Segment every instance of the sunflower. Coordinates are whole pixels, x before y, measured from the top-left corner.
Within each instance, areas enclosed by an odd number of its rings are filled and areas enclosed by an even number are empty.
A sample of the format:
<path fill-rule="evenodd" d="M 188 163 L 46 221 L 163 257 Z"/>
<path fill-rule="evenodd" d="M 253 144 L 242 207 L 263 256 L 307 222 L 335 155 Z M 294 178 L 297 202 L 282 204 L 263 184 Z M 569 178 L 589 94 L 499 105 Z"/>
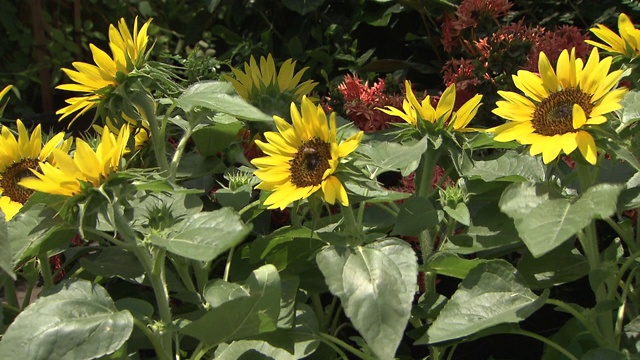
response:
<path fill-rule="evenodd" d="M 431 99 L 428 95 L 420 102 L 415 95 L 412 89 L 410 81 L 405 80 L 406 97 L 403 101 L 403 109 L 387 106 L 378 109 L 390 115 L 399 117 L 415 127 L 419 127 L 418 118 L 428 122 L 436 126 L 436 128 L 463 132 L 466 131 L 474 131 L 476 130 L 466 127 L 476 114 L 481 103 L 482 95 L 477 94 L 460 107 L 456 112 L 453 111 L 456 95 L 455 84 L 450 85 L 442 94 L 435 109 L 431 104 Z"/>
<path fill-rule="evenodd" d="M 322 189 L 323 199 L 330 204 L 334 204 L 336 199 L 345 206 L 349 203 L 345 188 L 335 174 L 340 160 L 355 150 L 360 143 L 363 133 L 359 132 L 338 144 L 335 115 L 333 112 L 328 120 L 321 106 L 316 106 L 304 95 L 301 101 L 301 114 L 293 102 L 290 107 L 292 125 L 279 116 L 273 116 L 278 132 L 266 132 L 264 136 L 267 142 L 256 140 L 256 144 L 267 156 L 256 158 L 251 161 L 258 169 L 255 174 L 262 182 L 255 187 L 259 189 L 272 191 L 264 203 L 269 209 L 284 208 L 294 201 L 307 198 Z"/>
<path fill-rule="evenodd" d="M 273 58 L 270 53 L 266 59 L 261 56 L 259 66 L 252 55 L 249 62 L 244 64 L 244 72 L 235 68 L 231 68 L 236 79 L 226 74 L 222 77 L 230 82 L 241 97 L 251 104 L 268 113 L 279 113 L 283 108 L 285 112 L 291 102 L 299 103 L 302 96 L 310 93 L 318 83 L 310 80 L 299 83 L 308 66 L 294 74 L 296 62 L 291 59 L 286 60 L 277 72 Z"/>
<path fill-rule="evenodd" d="M 527 96 L 508 91 L 497 92 L 506 101 L 498 101 L 492 113 L 511 121 L 487 131 L 496 133 L 495 140 L 500 142 L 517 141 L 522 144 L 531 145 L 530 152 L 532 156 L 542 154 L 544 164 L 548 163 L 558 157 L 561 151 L 568 155 L 577 148 L 590 164 L 596 164 L 597 153 L 593 136 L 587 131 L 588 126 L 602 124 L 608 121 L 604 115 L 621 108 L 620 101 L 628 90 L 624 88 L 614 89 L 622 74 L 622 70 L 609 72 L 612 58 L 608 57 L 600 61 L 598 51 L 594 47 L 584 67 L 582 60 L 575 57 L 575 49 L 571 49 L 571 54 L 566 50 L 561 52 L 555 72 L 544 52 L 539 53 L 539 75 L 521 69 L 513 78 L 515 86 Z"/>
<path fill-rule="evenodd" d="M 618 18 L 618 25 L 619 35 L 614 32 L 607 27 L 601 24 L 596 24 L 597 28 L 590 29 L 590 31 L 607 44 L 603 44 L 590 40 L 585 40 L 585 42 L 589 44 L 609 52 L 621 54 L 632 58 L 640 54 L 640 29 L 636 29 L 634 25 L 626 14 L 621 13 Z"/>
<path fill-rule="evenodd" d="M 30 137 L 22 122 L 17 120 L 18 139 L 6 126 L 2 126 L 0 141 L 0 208 L 3 212 L 6 220 L 11 219 L 29 198 L 33 191 L 20 185 L 21 180 L 33 176 L 31 170 L 37 169 L 41 162 L 46 163 L 52 161 L 51 155 L 55 148 L 62 152 L 69 151 L 70 141 L 64 141 L 65 133 L 59 133 L 54 136 L 43 146 L 40 124 L 33 130 Z"/>
<path fill-rule="evenodd" d="M 148 40 L 147 31 L 151 18 L 138 30 L 138 20 L 136 16 L 133 29 L 133 34 L 129 32 L 124 19 L 120 19 L 117 30 L 112 24 L 109 29 L 109 44 L 112 56 L 92 44 L 90 47 L 95 65 L 82 62 L 76 62 L 72 63 L 74 70 L 64 68 L 62 69 L 74 83 L 58 85 L 57 89 L 84 93 L 84 96 L 73 97 L 66 100 L 67 106 L 55 112 L 61 115 L 60 120 L 79 110 L 72 122 L 87 111 L 97 106 L 100 101 L 105 98 L 109 91 L 118 85 L 120 77 L 128 74 L 143 64 Z"/>
<path fill-rule="evenodd" d="M 83 188 L 87 185 L 97 187 L 104 183 L 110 174 L 118 170 L 123 156 L 127 152 L 127 143 L 130 135 L 129 126 L 125 124 L 119 131 L 117 137 L 109 131 L 108 126 L 103 126 L 101 140 L 95 151 L 82 139 L 76 138 L 75 143 L 75 152 L 72 157 L 66 152 L 54 149 L 51 154 L 53 158 L 52 163 L 40 163 L 38 171 L 32 170 L 35 177 L 25 178 L 18 184 L 26 188 L 45 193 L 67 196 L 73 196 L 81 193 Z"/>

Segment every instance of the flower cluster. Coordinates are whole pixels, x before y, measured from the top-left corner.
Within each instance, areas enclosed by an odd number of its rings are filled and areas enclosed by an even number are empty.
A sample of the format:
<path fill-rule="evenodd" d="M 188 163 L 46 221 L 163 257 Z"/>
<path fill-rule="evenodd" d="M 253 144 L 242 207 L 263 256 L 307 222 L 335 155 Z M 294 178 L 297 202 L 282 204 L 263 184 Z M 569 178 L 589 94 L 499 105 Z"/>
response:
<path fill-rule="evenodd" d="M 346 74 L 342 83 L 338 85 L 337 89 L 343 100 L 341 103 L 342 109 L 346 115 L 357 127 L 366 132 L 371 132 L 383 129 L 388 128 L 390 123 L 397 122 L 397 118 L 389 115 L 377 109 L 387 106 L 392 106 L 396 107 L 401 105 L 402 97 L 388 92 L 385 79 L 380 78 L 370 86 L 368 81 L 363 82 L 357 75 Z M 328 105 L 328 111 L 333 110 Z M 326 101 L 331 103 L 332 98 Z"/>

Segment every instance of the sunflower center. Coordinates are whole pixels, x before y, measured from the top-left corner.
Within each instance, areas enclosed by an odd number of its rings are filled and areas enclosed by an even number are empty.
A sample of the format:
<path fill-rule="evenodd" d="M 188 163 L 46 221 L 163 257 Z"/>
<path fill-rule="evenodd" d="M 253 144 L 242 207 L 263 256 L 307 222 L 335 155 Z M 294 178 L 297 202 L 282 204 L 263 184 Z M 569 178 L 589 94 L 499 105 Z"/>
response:
<path fill-rule="evenodd" d="M 553 93 L 542 101 L 535 109 L 532 120 L 532 124 L 537 134 L 548 136 L 558 135 L 576 131 L 573 126 L 573 118 L 572 114 L 574 104 L 579 105 L 583 110 L 587 118 L 594 107 L 590 100 L 592 96 L 577 89 L 565 89 L 558 92 Z"/>
<path fill-rule="evenodd" d="M 27 201 L 34 191 L 23 187 L 17 184 L 25 177 L 32 177 L 34 176 L 30 169 L 38 169 L 39 165 L 38 161 L 33 159 L 22 159 L 21 161 L 13 164 L 5 169 L 0 175 L 0 187 L 3 191 L 2 195 L 8 197 L 13 201 L 23 204 Z"/>
<path fill-rule="evenodd" d="M 303 187 L 321 185 L 324 173 L 329 167 L 329 160 L 331 157 L 330 145 L 322 140 L 315 138 L 302 144 L 299 148 L 295 156 L 290 162 L 291 181 L 295 186 L 299 188 Z"/>

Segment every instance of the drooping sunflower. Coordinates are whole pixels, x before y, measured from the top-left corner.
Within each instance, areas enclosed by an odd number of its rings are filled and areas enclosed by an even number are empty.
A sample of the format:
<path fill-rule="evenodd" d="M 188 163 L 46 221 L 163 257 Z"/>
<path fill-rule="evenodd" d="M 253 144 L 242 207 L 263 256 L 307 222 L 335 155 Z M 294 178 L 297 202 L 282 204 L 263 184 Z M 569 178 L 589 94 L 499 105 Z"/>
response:
<path fill-rule="evenodd" d="M 600 60 L 598 52 L 594 47 L 584 67 L 582 60 L 575 57 L 575 48 L 569 53 L 566 49 L 561 53 L 555 71 L 544 53 L 539 54 L 539 75 L 523 70 L 518 71 L 517 75 L 513 75 L 514 85 L 526 95 L 508 91 L 497 92 L 505 100 L 497 102 L 493 113 L 508 120 L 507 123 L 488 130 L 495 133 L 495 141 L 506 142 L 515 140 L 524 145 L 531 145 L 529 153 L 533 156 L 542 154 L 544 164 L 551 162 L 563 152 L 568 155 L 577 148 L 589 163 L 595 164 L 597 160 L 597 150 L 593 136 L 587 131 L 589 126 L 604 124 L 607 120 L 604 115 L 621 108 L 620 101 L 628 90 L 625 88 L 614 88 L 622 76 L 622 70 L 608 72 L 613 58 L 609 57 Z"/>
<path fill-rule="evenodd" d="M 294 201 L 307 198 L 318 191 L 322 190 L 322 198 L 328 203 L 333 205 L 337 199 L 343 206 L 349 203 L 345 188 L 335 174 L 340 160 L 354 151 L 360 143 L 363 134 L 362 130 L 340 143 L 337 139 L 335 113 L 331 114 L 329 120 L 321 106 L 314 105 L 312 101 L 303 96 L 301 102 L 301 113 L 293 102 L 290 107 L 292 125 L 279 116 L 273 116 L 278 132 L 266 132 L 264 136 L 267 142 L 256 140 L 256 144 L 267 155 L 250 161 L 258 168 L 254 174 L 263 181 L 255 188 L 272 191 L 264 203 L 269 209 L 284 208 Z"/>
<path fill-rule="evenodd" d="M 20 209 L 34 191 L 20 185 L 20 180 L 34 176 L 30 171 L 38 168 L 40 163 L 47 163 L 52 161 L 51 153 L 56 149 L 61 152 L 67 152 L 71 145 L 70 141 L 65 141 L 63 132 L 57 134 L 43 145 L 42 141 L 41 126 L 39 125 L 32 131 L 31 137 L 21 121 L 16 120 L 18 135 L 17 139 L 7 126 L 3 126 L 1 131 L 0 144 L 0 208 L 3 212 L 6 220 L 11 219 Z"/>
<path fill-rule="evenodd" d="M 410 81 L 405 80 L 406 97 L 403 101 L 403 110 L 389 106 L 378 109 L 390 115 L 399 117 L 415 127 L 419 126 L 418 119 L 426 121 L 434 125 L 436 129 L 446 129 L 450 131 L 456 131 L 463 132 L 476 130 L 466 127 L 475 116 L 481 103 L 482 95 L 478 94 L 466 102 L 454 113 L 453 108 L 455 103 L 456 93 L 455 84 L 450 85 L 442 94 L 435 109 L 431 104 L 431 99 L 428 95 L 420 102 L 415 95 L 412 89 Z"/>
<path fill-rule="evenodd" d="M 26 188 L 45 193 L 67 196 L 72 196 L 82 193 L 82 189 L 87 184 L 94 187 L 99 187 L 114 172 L 118 170 L 123 155 L 128 152 L 127 145 L 130 134 L 129 125 L 124 125 L 117 136 L 110 132 L 107 126 L 103 127 L 100 142 L 95 151 L 83 139 L 75 138 L 75 151 L 72 158 L 67 152 L 54 149 L 52 153 L 53 161 L 49 163 L 39 163 L 39 169 L 32 171 L 35 176 L 22 179 L 18 184 Z"/>
<path fill-rule="evenodd" d="M 294 74 L 296 61 L 289 59 L 284 62 L 278 72 L 273 58 L 270 53 L 266 58 L 260 56 L 260 65 L 252 55 L 249 62 L 244 64 L 244 72 L 235 68 L 231 68 L 236 79 L 226 74 L 222 77 L 230 82 L 241 97 L 251 104 L 268 113 L 278 113 L 284 106 L 285 112 L 291 102 L 299 103 L 302 96 L 310 93 L 318 83 L 311 80 L 300 82 L 303 75 L 308 68 L 307 66 Z"/>
<path fill-rule="evenodd" d="M 60 120 L 78 111 L 72 121 L 89 110 L 97 106 L 101 100 L 105 98 L 110 90 L 117 87 L 119 77 L 127 75 L 136 68 L 140 67 L 144 62 L 146 48 L 148 41 L 147 31 L 151 20 L 150 18 L 138 31 L 138 21 L 137 16 L 134 22 L 133 33 L 129 32 L 125 20 L 121 19 L 118 24 L 118 30 L 114 25 L 110 25 L 109 32 L 109 45 L 113 56 L 109 56 L 106 52 L 90 43 L 90 47 L 95 65 L 82 62 L 76 62 L 72 63 L 74 70 L 64 68 L 62 69 L 74 83 L 64 84 L 55 87 L 58 89 L 83 93 L 83 96 L 73 97 L 66 100 L 67 106 L 58 110 L 56 114 L 61 115 Z"/>
<path fill-rule="evenodd" d="M 640 55 L 640 29 L 636 29 L 634 25 L 626 14 L 621 13 L 618 18 L 618 25 L 619 35 L 614 32 L 607 27 L 601 24 L 597 24 L 596 27 L 589 30 L 600 39 L 606 43 L 604 44 L 589 40 L 584 41 L 589 44 L 609 52 L 619 54 L 633 58 L 634 57 Z"/>

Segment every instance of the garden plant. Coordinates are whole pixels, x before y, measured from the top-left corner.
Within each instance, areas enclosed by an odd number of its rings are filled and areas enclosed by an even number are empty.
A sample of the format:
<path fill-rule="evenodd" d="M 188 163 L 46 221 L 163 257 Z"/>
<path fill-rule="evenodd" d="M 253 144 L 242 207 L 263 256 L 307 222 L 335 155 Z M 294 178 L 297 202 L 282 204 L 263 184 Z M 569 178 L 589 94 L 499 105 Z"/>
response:
<path fill-rule="evenodd" d="M 100 29 L 88 20 L 67 27 L 61 9 L 81 2 L 57 1 L 58 10 L 31 4 L 29 11 L 48 15 L 31 23 L 43 25 L 61 47 L 42 57 L 36 47 L 34 66 L 2 73 L 0 99 L 0 285 L 2 293 L 0 359 L 487 359 L 640 359 L 640 60 L 640 5 L 631 1 L 598 4 L 607 8 L 598 15 L 580 11 L 589 1 L 545 1 L 535 6 L 523 0 L 192 1 L 90 1 L 116 17 Z M 28 96 L 59 106 L 42 122 Z M 3 46 L 26 28 L 18 20 L 5 17 L 2 26 L 12 29 Z M 377 43 L 362 35 L 369 29 L 382 42 Z M 17 58 L 28 53 L 23 47 L 11 54 Z M 44 95 L 50 82 L 56 95 Z M 70 40 L 74 28 L 83 35 Z"/>

